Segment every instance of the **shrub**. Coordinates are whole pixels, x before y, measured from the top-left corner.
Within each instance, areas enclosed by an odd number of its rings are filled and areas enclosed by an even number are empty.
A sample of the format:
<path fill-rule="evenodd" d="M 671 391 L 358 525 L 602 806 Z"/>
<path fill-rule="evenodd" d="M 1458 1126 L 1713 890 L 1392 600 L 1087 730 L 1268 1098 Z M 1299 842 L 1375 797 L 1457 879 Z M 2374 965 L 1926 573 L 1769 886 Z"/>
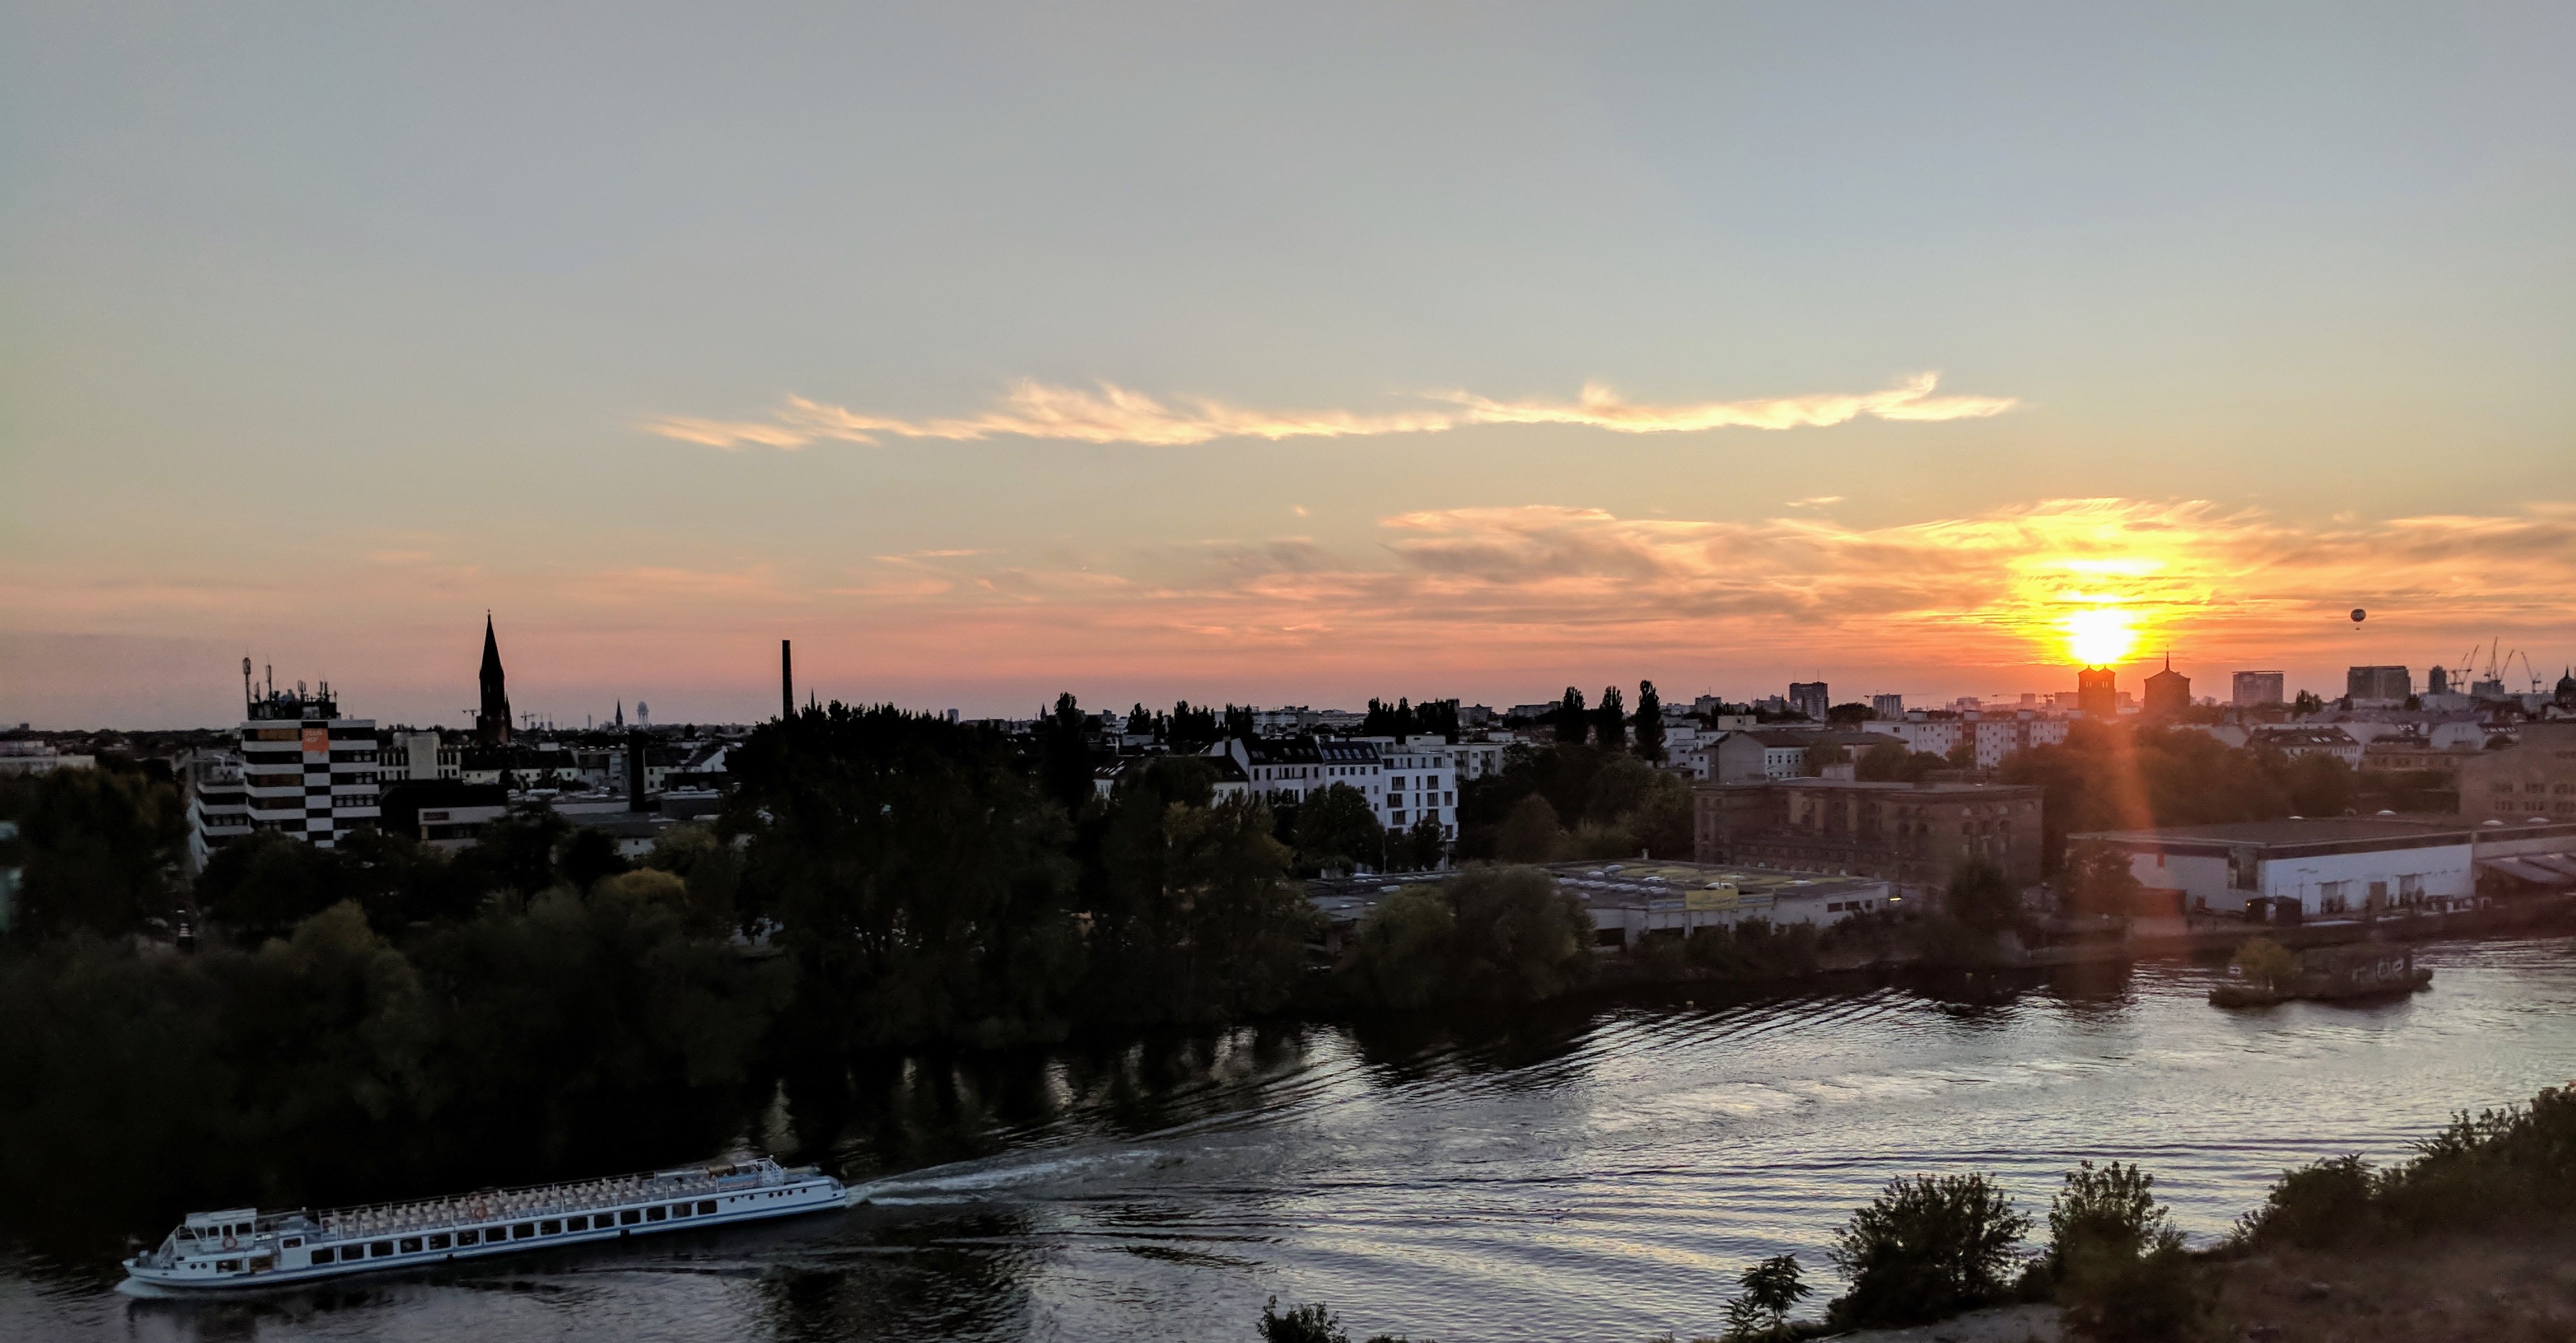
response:
<path fill-rule="evenodd" d="M 1953 871 L 1944 898 L 1944 910 L 1960 921 L 1982 932 L 1996 932 L 2018 926 L 2022 916 L 2021 900 L 2008 875 L 1999 867 L 1979 858 L 1963 862 Z"/>
<path fill-rule="evenodd" d="M 1284 1314 L 1277 1311 L 1277 1298 L 1273 1295 L 1266 1304 L 1258 1327 L 1263 1343 L 1349 1343 L 1347 1334 L 1339 1325 L 1338 1318 L 1321 1302 L 1293 1306 Z"/>
<path fill-rule="evenodd" d="M 2108 1343 L 2138 1343 L 2184 1337 L 2207 1309 L 2208 1296 L 2165 1207 L 2153 1201 L 2153 1178 L 2137 1167 L 2114 1162 L 2099 1170 L 2085 1161 L 2066 1175 L 2064 1189 L 2052 1198 L 2048 1221 L 2052 1237 L 2049 1252 L 2033 1271 L 2053 1283 L 2059 1301 L 2067 1308 L 2067 1321 L 2079 1334 Z"/>
<path fill-rule="evenodd" d="M 2239 1218 L 2238 1238 L 2249 1243 L 2283 1243 L 2311 1249 L 2333 1246 L 2357 1234 L 2372 1222 L 2374 1186 L 2378 1183 L 2368 1165 L 2357 1155 L 2347 1155 L 2286 1172 L 2268 1193 L 2265 1205 Z"/>
<path fill-rule="evenodd" d="M 2298 955 L 2268 938 L 2258 936 L 2250 939 L 2239 947 L 2231 961 L 2249 985 L 2272 990 L 2300 974 L 2301 961 Z"/>
<path fill-rule="evenodd" d="M 1727 1306 L 1728 1334 L 1729 1339 L 1748 1339 L 1786 1335 L 1788 1312 L 1814 1292 L 1803 1281 L 1795 1254 L 1766 1258 L 1744 1271 L 1739 1278 L 1739 1294 Z"/>
<path fill-rule="evenodd" d="M 1836 1328 L 1910 1325 L 1939 1319 L 2004 1297 L 2007 1272 L 2016 1260 L 2015 1248 L 2031 1224 L 1984 1175 L 1921 1176 L 1895 1180 L 1836 1232 L 1831 1258 L 1852 1285 L 1828 1310 Z"/>

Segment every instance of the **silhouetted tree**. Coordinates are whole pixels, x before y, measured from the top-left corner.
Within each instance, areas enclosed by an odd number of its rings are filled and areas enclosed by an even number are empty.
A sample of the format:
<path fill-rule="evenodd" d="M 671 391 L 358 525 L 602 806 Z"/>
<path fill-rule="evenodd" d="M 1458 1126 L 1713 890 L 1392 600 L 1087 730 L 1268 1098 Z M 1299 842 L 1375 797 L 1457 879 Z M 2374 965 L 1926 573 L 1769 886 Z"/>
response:
<path fill-rule="evenodd" d="M 1605 688 L 1600 705 L 1593 715 L 1594 732 L 1598 745 L 1606 751 L 1624 750 L 1626 743 L 1626 716 L 1622 692 L 1615 686 Z"/>
<path fill-rule="evenodd" d="M 1645 760 L 1661 764 L 1666 758 L 1665 734 L 1660 697 L 1652 680 L 1642 680 L 1639 685 L 1638 707 L 1634 716 L 1636 753 Z"/>
<path fill-rule="evenodd" d="M 176 787 L 138 772 L 98 767 L 55 771 L 39 777 L 12 798 L 20 828 L 17 861 L 24 867 L 19 901 L 25 928 L 42 936 L 80 929 L 113 937 L 138 930 L 146 920 L 172 909 L 169 872 L 181 855 L 186 833 L 185 811 Z"/>
<path fill-rule="evenodd" d="M 1569 686 L 1555 712 L 1554 735 L 1557 742 L 1580 745 L 1588 738 L 1590 725 L 1583 694 L 1577 687 Z"/>
<path fill-rule="evenodd" d="M 1350 871 L 1360 867 L 1383 867 L 1386 834 L 1366 796 L 1348 784 L 1334 783 L 1319 792 L 1307 794 L 1300 806 L 1295 824 L 1297 857 L 1301 866 L 1311 871 Z"/>
<path fill-rule="evenodd" d="M 1039 721 L 1036 731 L 1040 786 L 1044 795 L 1055 800 L 1069 817 L 1079 816 L 1094 797 L 1093 760 L 1089 722 L 1072 693 L 1060 693 L 1052 710 Z"/>
<path fill-rule="evenodd" d="M 1544 796 L 1532 792 L 1515 804 L 1503 823 L 1497 841 L 1497 855 L 1508 862 L 1533 863 L 1553 861 L 1563 835 L 1557 812 Z"/>

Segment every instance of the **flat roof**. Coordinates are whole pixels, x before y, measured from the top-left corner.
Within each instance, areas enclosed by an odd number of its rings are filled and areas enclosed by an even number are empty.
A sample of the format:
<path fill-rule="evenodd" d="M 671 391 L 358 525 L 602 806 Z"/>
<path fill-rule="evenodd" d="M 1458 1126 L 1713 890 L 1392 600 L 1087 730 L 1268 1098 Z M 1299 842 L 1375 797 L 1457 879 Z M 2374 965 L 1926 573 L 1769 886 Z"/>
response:
<path fill-rule="evenodd" d="M 2449 834 L 2465 840 L 2472 826 L 2461 819 L 2413 816 L 2347 817 L 2298 818 L 2086 833 L 2069 837 L 2140 842 L 2203 842 L 2230 845 L 2295 845 L 2382 840 L 2410 840 Z"/>
<path fill-rule="evenodd" d="M 1754 790 L 1789 787 L 1889 794 L 1907 794 L 1937 796 L 1945 801 L 1982 794 L 1989 796 L 2039 796 L 2042 790 L 2036 785 L 1945 782 L 1863 781 L 1800 776 L 1792 778 L 1700 783 L 1701 788 Z"/>

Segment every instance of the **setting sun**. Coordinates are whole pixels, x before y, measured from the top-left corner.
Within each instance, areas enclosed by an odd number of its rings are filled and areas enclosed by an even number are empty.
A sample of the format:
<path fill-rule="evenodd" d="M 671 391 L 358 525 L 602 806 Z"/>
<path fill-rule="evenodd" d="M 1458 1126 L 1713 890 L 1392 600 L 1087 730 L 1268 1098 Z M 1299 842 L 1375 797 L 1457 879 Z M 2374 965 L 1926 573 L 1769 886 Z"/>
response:
<path fill-rule="evenodd" d="M 2078 663 L 2087 666 L 2111 665 L 2127 657 L 2137 643 L 2138 635 L 2130 612 L 2117 607 L 2103 607 L 2074 613 L 2065 622 L 2070 653 Z"/>

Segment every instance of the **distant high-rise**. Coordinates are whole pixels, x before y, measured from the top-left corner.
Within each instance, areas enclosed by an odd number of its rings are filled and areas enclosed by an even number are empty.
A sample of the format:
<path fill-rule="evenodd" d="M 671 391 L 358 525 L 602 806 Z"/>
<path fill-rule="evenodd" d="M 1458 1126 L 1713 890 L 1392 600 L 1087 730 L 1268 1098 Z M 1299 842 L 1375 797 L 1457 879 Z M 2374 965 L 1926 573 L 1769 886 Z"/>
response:
<path fill-rule="evenodd" d="M 2168 721 L 2180 718 L 2191 705 L 2190 682 L 2188 677 L 2172 669 L 2168 652 L 2162 670 L 2145 678 L 2142 711 L 2146 717 Z"/>
<path fill-rule="evenodd" d="M 2285 673 L 2275 670 L 2241 671 L 2234 673 L 2232 703 L 2239 708 L 2248 708 L 2279 705 L 2285 702 Z"/>
<path fill-rule="evenodd" d="M 1878 719 L 1892 721 L 1902 719 L 1904 712 L 1903 696 L 1899 694 L 1874 694 L 1871 700 L 1873 713 Z"/>
<path fill-rule="evenodd" d="M 2114 669 L 2107 667 L 2087 667 L 2079 670 L 2077 698 L 2079 712 L 2088 718 L 2112 719 L 2117 717 L 2118 703 Z"/>
<path fill-rule="evenodd" d="M 2367 702 L 2382 705 L 2400 704 L 2411 695 L 2411 671 L 2406 666 L 2355 666 L 2347 669 L 2347 696 L 2357 707 Z"/>
<path fill-rule="evenodd" d="M 1827 683 L 1819 682 L 1793 683 L 1789 686 L 1788 701 L 1790 707 L 1811 719 L 1822 722 L 1828 718 L 1830 699 Z"/>
<path fill-rule="evenodd" d="M 2425 694 L 2430 695 L 2444 695 L 2450 693 L 2447 670 L 2443 666 L 2435 665 L 2429 669 Z"/>
<path fill-rule="evenodd" d="M 475 719 L 475 732 L 478 743 L 487 746 L 507 745 L 511 737 L 511 712 L 505 688 L 504 674 L 491 617 L 487 611 L 487 628 L 479 674 L 480 690 L 480 707 Z"/>

